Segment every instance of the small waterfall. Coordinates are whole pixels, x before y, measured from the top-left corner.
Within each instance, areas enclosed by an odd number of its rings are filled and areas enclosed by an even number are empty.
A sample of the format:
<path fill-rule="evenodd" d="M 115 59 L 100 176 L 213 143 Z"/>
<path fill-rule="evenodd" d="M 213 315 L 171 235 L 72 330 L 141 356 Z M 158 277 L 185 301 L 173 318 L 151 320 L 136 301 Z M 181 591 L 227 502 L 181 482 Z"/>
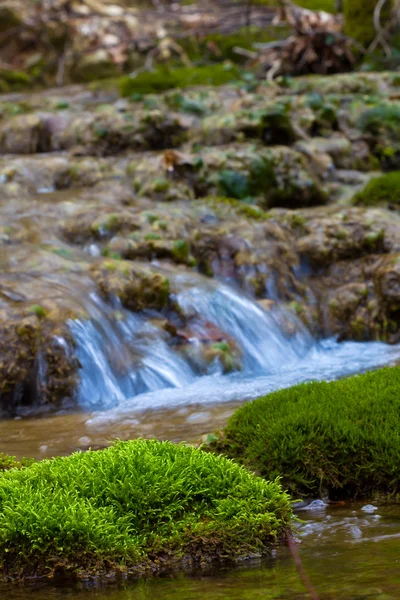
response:
<path fill-rule="evenodd" d="M 84 321 L 70 320 L 69 326 L 77 346 L 76 354 L 81 364 L 81 380 L 78 395 L 78 402 L 85 410 L 101 409 L 106 410 L 118 405 L 125 399 L 145 392 L 187 385 L 195 379 L 195 375 L 185 361 L 176 353 L 171 350 L 161 336 L 159 329 L 153 326 L 142 317 L 116 306 L 114 310 L 93 292 L 90 296 L 89 319 Z"/>
<path fill-rule="evenodd" d="M 213 289 L 209 290 L 196 286 L 184 290 L 177 295 L 177 301 L 183 313 L 188 317 L 195 315 L 211 322 L 231 337 L 240 348 L 243 354 L 243 372 L 247 374 L 267 374 L 276 370 L 279 366 L 298 361 L 310 348 L 315 342 L 307 330 L 294 315 L 284 314 L 283 310 L 278 307 L 267 312 L 255 302 L 225 285 L 217 284 Z M 283 334 L 282 328 L 279 322 L 283 316 L 292 322 L 294 334 L 289 338 Z"/>
<path fill-rule="evenodd" d="M 200 337 L 205 323 L 211 324 L 226 334 L 242 352 L 242 371 L 225 375 L 216 366 L 206 375 L 198 373 L 171 342 L 164 330 L 152 322 L 153 317 L 159 319 L 160 315 L 135 314 L 123 309 L 119 304 L 110 305 L 91 292 L 88 320 L 73 320 L 69 324 L 77 346 L 76 353 L 82 367 L 78 401 L 81 407 L 88 411 L 113 409 L 106 418 L 118 418 L 118 414 L 144 409 L 251 399 L 276 389 L 312 379 L 331 379 L 386 364 L 399 358 L 400 348 L 378 343 L 338 343 L 333 339 L 317 342 L 297 319 L 278 306 L 267 312 L 255 302 L 226 285 L 195 275 L 179 275 L 171 279 L 179 312 L 186 319 L 194 323 L 193 328 Z M 281 320 L 291 321 L 290 334 L 284 333 Z M 195 337 L 191 344 L 198 343 Z"/>

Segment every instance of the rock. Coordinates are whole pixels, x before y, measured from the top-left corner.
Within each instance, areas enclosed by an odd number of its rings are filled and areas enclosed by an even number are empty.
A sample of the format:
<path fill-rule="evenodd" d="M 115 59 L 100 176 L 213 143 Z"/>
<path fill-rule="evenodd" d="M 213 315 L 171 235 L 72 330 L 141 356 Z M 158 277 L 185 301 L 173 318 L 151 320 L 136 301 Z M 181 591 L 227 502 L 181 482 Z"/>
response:
<path fill-rule="evenodd" d="M 73 81 L 80 82 L 87 82 L 94 81 L 106 78 L 110 78 L 118 76 L 119 72 L 118 66 L 116 64 L 111 58 L 107 50 L 101 48 L 93 52 L 82 54 L 79 58 L 78 62 L 71 68 L 70 76 Z"/>
<path fill-rule="evenodd" d="M 14 28 L 18 27 L 21 23 L 21 19 L 17 12 L 10 6 L 2 6 L 0 9 L 0 34 Z"/>
<path fill-rule="evenodd" d="M 299 238 L 296 245 L 297 251 L 315 265 L 328 265 L 335 261 L 347 258 L 353 258 L 374 252 L 380 252 L 384 250 L 385 229 L 380 225 L 369 220 L 367 215 L 360 212 L 351 212 L 347 211 L 332 216 L 318 217 L 305 224 L 305 234 Z"/>
<path fill-rule="evenodd" d="M 45 316 L 28 316 L 7 313 L 2 315 L 2 321 L 0 327 L 0 349 L 1 353 L 0 370 L 0 412 L 15 414 L 30 410 L 34 404 L 36 407 L 61 408 L 66 399 L 74 399 L 79 381 L 79 364 L 73 353 L 73 341 L 65 323 L 55 321 Z"/>
<path fill-rule="evenodd" d="M 162 274 L 151 269 L 136 265 L 126 261 L 121 261 L 108 259 L 93 265 L 91 272 L 94 279 L 102 293 L 108 296 L 113 295 L 118 297 L 123 305 L 127 308 L 135 311 L 139 311 L 149 309 L 161 310 L 167 306 L 169 298 L 169 280 Z"/>
<path fill-rule="evenodd" d="M 33 154 L 39 152 L 48 152 L 51 148 L 51 135 L 43 117 L 34 114 L 13 117 L 4 123 L 0 124 L 0 153 L 21 154 Z"/>

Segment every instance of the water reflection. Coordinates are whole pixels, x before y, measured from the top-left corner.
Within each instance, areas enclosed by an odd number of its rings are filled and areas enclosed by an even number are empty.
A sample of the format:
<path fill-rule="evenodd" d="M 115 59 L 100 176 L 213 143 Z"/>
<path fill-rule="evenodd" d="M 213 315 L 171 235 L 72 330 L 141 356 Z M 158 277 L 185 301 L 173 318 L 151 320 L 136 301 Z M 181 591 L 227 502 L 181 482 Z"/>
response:
<path fill-rule="evenodd" d="M 321 510 L 304 511 L 300 513 L 305 522 L 300 526 L 298 536 L 301 542 L 299 550 L 304 567 L 319 595 L 322 600 L 393 600 L 400 597 L 400 581 L 398 540 L 396 536 L 400 535 L 400 507 L 379 506 L 373 514 L 363 512 L 361 504 L 340 507 L 326 507 Z M 281 550 L 275 559 L 267 559 L 246 564 L 234 569 L 226 568 L 194 574 L 190 577 L 182 573 L 151 580 L 125 583 L 118 586 L 110 584 L 101 587 L 88 583 L 76 587 L 45 585 L 30 587 L 3 587 L 0 591 L 7 600 L 53 600 L 61 598 L 72 600 L 202 600 L 250 600 L 259 598 L 265 600 L 305 600 L 309 597 L 300 580 L 288 550 Z M 354 536 L 355 527 L 360 533 Z"/>

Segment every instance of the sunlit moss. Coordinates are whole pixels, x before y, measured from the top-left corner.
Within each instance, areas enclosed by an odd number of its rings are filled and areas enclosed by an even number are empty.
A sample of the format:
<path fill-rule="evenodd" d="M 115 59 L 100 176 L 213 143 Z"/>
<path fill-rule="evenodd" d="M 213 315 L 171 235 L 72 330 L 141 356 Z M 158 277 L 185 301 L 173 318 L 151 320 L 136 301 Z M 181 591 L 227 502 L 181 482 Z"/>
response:
<path fill-rule="evenodd" d="M 277 483 L 267 483 L 227 460 L 184 445 L 177 446 L 168 442 L 138 440 L 131 442 L 119 442 L 107 450 L 75 454 L 71 456 L 38 462 L 25 469 L 5 471 L 0 478 L 0 573 L 3 577 L 52 576 L 56 572 L 81 577 L 108 575 L 127 571 L 137 575 L 150 574 L 174 566 L 197 566 L 208 560 L 233 560 L 257 552 L 263 552 L 283 539 L 291 518 L 290 500 Z"/>

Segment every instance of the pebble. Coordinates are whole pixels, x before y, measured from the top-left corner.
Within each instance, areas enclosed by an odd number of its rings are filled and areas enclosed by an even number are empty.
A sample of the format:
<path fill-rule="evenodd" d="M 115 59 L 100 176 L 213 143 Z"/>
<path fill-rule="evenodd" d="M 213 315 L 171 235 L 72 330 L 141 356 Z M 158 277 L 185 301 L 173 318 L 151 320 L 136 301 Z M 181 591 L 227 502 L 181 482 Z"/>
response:
<path fill-rule="evenodd" d="M 78 443 L 81 446 L 89 447 L 92 442 L 91 438 L 87 436 L 81 436 L 83 437 L 79 438 Z"/>
<path fill-rule="evenodd" d="M 325 510 L 328 505 L 327 503 L 326 503 L 322 500 L 318 499 L 313 501 L 308 505 L 304 507 L 304 510 Z"/>
<path fill-rule="evenodd" d="M 370 504 L 369 504 L 362 507 L 361 510 L 366 513 L 371 514 L 378 510 L 378 508 L 377 507 Z"/>

